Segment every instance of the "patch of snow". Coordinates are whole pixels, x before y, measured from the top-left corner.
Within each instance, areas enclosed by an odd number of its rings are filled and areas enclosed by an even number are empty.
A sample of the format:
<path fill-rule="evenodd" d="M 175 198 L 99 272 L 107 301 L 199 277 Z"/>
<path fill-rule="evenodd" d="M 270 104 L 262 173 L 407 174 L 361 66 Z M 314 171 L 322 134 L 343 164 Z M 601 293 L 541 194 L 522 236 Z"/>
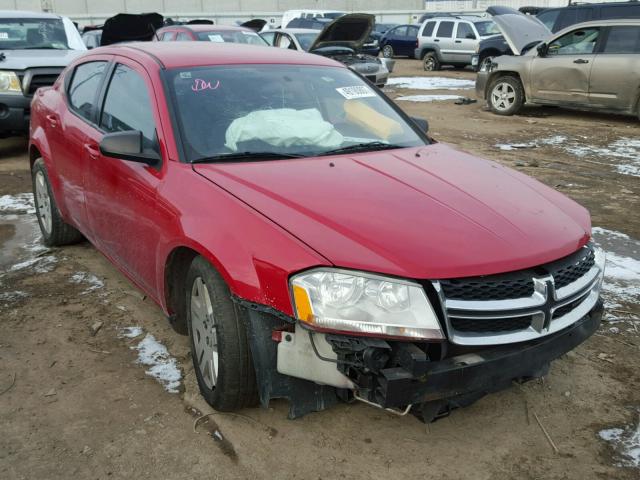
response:
<path fill-rule="evenodd" d="M 57 258 L 52 255 L 43 256 L 30 258 L 19 263 L 15 264 L 11 266 L 10 271 L 17 271 L 32 267 L 36 273 L 45 273 L 49 272 L 53 270 L 57 262 Z M 32 251 L 36 251 L 34 248 Z"/>
<path fill-rule="evenodd" d="M 104 282 L 94 275 L 86 272 L 77 272 L 72 275 L 69 281 L 72 283 L 78 284 L 83 283 L 88 285 L 88 288 L 82 293 L 88 293 L 93 291 L 104 287 Z"/>
<path fill-rule="evenodd" d="M 28 293 L 21 291 L 6 291 L 4 292 L 0 292 L 0 302 L 12 302 L 28 297 Z"/>
<path fill-rule="evenodd" d="M 394 77 L 387 80 L 387 85 L 392 85 L 398 87 L 398 88 L 420 90 L 449 90 L 470 89 L 474 88 L 475 84 L 473 80 L 456 79 L 443 77 Z"/>
<path fill-rule="evenodd" d="M 120 330 L 119 336 L 121 337 L 128 338 L 135 338 L 139 336 L 143 333 L 143 329 L 141 327 L 137 326 L 134 326 L 130 327 L 126 327 Z"/>
<path fill-rule="evenodd" d="M 610 443 L 620 457 L 619 466 L 633 467 L 640 468 L 640 419 L 637 425 L 630 425 L 623 428 L 613 428 L 601 430 L 598 434 L 600 438 Z"/>
<path fill-rule="evenodd" d="M 404 96 L 394 99 L 400 101 L 421 102 L 432 102 L 437 101 L 456 100 L 463 97 L 456 95 L 410 95 L 408 96 Z"/>
<path fill-rule="evenodd" d="M 4 195 L 0 196 L 0 213 L 6 214 L 27 213 L 31 214 L 35 213 L 35 208 L 33 194 L 31 193 L 20 193 L 22 194 L 8 195 Z"/>
<path fill-rule="evenodd" d="M 165 346 L 156 340 L 154 336 L 148 333 L 142 341 L 136 346 L 131 348 L 138 350 L 138 362 L 146 366 L 151 367 L 145 372 L 149 375 L 157 379 L 169 393 L 178 393 L 181 377 L 181 373 L 177 365 L 176 359 L 171 357 Z"/>

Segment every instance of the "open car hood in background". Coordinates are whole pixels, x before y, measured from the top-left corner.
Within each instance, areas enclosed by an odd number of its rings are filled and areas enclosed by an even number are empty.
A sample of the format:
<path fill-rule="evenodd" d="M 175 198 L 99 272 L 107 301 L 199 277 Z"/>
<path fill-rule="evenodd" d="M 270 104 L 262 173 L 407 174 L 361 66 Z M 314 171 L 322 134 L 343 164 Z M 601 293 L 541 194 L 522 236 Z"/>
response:
<path fill-rule="evenodd" d="M 163 27 L 164 20 L 163 16 L 157 13 L 131 14 L 120 13 L 106 20 L 103 29 L 101 40 L 101 46 L 109 45 L 122 42 L 143 41 L 149 41 L 153 39 L 155 31 Z"/>
<path fill-rule="evenodd" d="M 240 24 L 241 27 L 249 28 L 255 31 L 256 32 L 260 32 L 264 27 L 267 23 L 267 21 L 263 19 L 256 18 L 245 22 Z"/>
<path fill-rule="evenodd" d="M 514 54 L 518 55 L 522 54 L 523 49 L 535 42 L 539 42 L 548 38 L 552 33 L 541 21 L 534 16 L 530 15 L 526 15 L 514 9 L 507 7 L 495 6 L 497 7 L 489 7 L 486 12 L 492 15 L 492 20 L 497 24 Z"/>
<path fill-rule="evenodd" d="M 374 26 L 375 22 L 375 16 L 369 14 L 356 13 L 344 15 L 328 24 L 321 32 L 309 49 L 310 53 L 319 48 L 334 46 L 348 47 L 356 51 L 360 50 L 367 41 Z"/>

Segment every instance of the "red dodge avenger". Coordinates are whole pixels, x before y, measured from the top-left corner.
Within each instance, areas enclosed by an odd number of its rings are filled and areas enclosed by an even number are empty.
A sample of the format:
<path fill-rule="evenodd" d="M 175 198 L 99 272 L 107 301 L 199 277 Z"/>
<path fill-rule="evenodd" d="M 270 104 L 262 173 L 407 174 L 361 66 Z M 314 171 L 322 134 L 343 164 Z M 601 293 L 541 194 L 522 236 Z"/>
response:
<path fill-rule="evenodd" d="M 214 409 L 228 411 L 281 397 L 289 400 L 291 418 L 354 399 L 377 407 L 431 421 L 490 392 L 545 374 L 551 361 L 585 341 L 598 328 L 602 315 L 601 288 L 605 255 L 591 243 L 589 212 L 563 195 L 518 172 L 462 152 L 427 137 L 427 122 L 408 117 L 374 86 L 342 64 L 317 55 L 243 45 L 151 42 L 94 49 L 68 66 L 52 87 L 39 89 L 32 103 L 29 153 L 39 222 L 46 245 L 57 246 L 87 239 L 162 307 L 176 331 L 190 336 L 192 357 L 201 394 Z"/>

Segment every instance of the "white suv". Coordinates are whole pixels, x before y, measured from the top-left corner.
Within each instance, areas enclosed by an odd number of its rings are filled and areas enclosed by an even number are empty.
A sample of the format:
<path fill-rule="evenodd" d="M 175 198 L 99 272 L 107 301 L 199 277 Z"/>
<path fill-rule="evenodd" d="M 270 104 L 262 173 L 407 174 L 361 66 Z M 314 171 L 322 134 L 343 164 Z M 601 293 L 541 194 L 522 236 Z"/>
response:
<path fill-rule="evenodd" d="M 493 21 L 489 19 L 475 16 L 457 16 L 455 17 L 444 17 L 432 18 L 424 21 L 419 30 L 417 40 L 417 46 L 415 50 L 415 58 L 423 60 L 424 70 L 429 71 L 439 70 L 442 65 L 450 65 L 463 67 L 471 64 L 471 59 L 481 39 L 492 35 L 499 34 L 499 30 Z"/>

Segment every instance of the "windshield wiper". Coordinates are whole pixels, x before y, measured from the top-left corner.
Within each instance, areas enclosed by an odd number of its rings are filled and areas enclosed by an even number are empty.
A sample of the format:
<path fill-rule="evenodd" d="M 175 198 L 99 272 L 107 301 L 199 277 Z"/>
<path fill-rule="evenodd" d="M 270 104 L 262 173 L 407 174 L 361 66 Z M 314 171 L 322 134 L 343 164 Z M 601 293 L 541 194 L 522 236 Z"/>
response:
<path fill-rule="evenodd" d="M 302 158 L 306 155 L 271 152 L 252 152 L 240 152 L 224 154 L 213 156 L 199 158 L 191 161 L 192 164 L 205 163 L 210 163 L 232 161 L 255 161 L 275 159 L 285 159 Z"/>
<path fill-rule="evenodd" d="M 47 46 L 29 46 L 21 48 L 23 50 L 41 50 L 39 49 L 46 50 L 51 50 L 49 49 L 58 50 L 69 50 L 69 48 L 61 48 L 49 45 Z"/>
<path fill-rule="evenodd" d="M 377 141 L 372 142 L 360 143 L 331 150 L 320 153 L 318 156 L 322 156 L 346 153 L 362 152 L 371 151 L 391 149 L 395 149 L 404 148 L 403 146 Z"/>

